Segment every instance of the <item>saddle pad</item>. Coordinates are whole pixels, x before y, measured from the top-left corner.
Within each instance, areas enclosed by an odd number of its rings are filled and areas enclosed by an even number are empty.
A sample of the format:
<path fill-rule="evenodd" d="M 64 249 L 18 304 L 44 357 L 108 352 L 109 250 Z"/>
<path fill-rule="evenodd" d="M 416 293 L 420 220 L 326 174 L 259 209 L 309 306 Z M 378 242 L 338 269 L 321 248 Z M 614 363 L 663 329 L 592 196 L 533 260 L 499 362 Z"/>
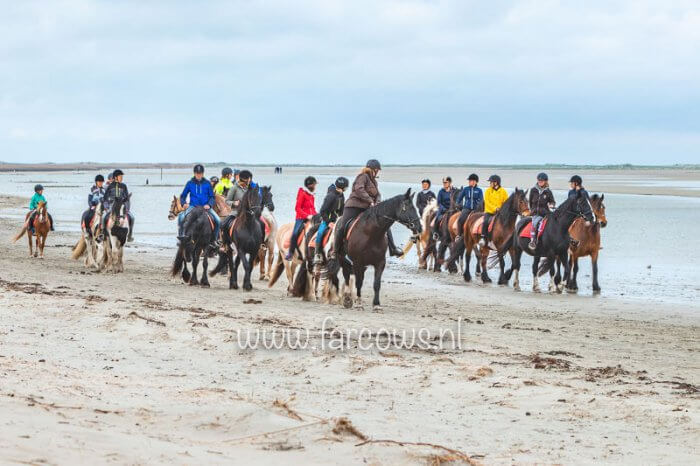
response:
<path fill-rule="evenodd" d="M 477 235 L 475 236 L 481 235 L 483 222 L 484 220 L 484 216 L 482 216 L 476 220 L 472 227 L 472 235 Z M 488 232 L 491 232 L 493 228 L 495 220 L 495 214 L 491 219 L 488 228 Z"/>
<path fill-rule="evenodd" d="M 331 232 L 334 230 L 335 225 L 334 223 L 330 223 L 327 228 L 324 234 L 322 242 L 322 246 L 324 249 L 327 245 L 330 237 Z M 316 248 L 316 241 L 317 235 L 313 235 L 309 243 L 309 247 L 313 247 Z"/>
<path fill-rule="evenodd" d="M 265 233 L 265 237 L 267 237 L 269 234 L 271 230 L 271 228 L 267 220 L 262 216 L 261 215 L 260 219 L 264 226 Z"/>
<path fill-rule="evenodd" d="M 526 225 L 521 231 L 519 236 L 525 238 L 530 238 L 532 230 L 532 223 L 530 220 Z M 547 222 L 547 216 L 539 223 L 538 234 L 538 238 L 541 237 Z"/>
<path fill-rule="evenodd" d="M 359 216 L 353 220 L 349 228 L 347 229 L 346 240 L 349 240 L 351 234 L 353 230 L 359 219 Z"/>
<path fill-rule="evenodd" d="M 310 227 L 310 222 L 307 222 L 304 227 L 304 230 L 298 235 L 297 242 L 297 246 L 301 247 L 302 243 Z M 291 239 L 293 228 L 284 234 L 283 239 L 283 247 L 288 250 L 291 244 Z"/>

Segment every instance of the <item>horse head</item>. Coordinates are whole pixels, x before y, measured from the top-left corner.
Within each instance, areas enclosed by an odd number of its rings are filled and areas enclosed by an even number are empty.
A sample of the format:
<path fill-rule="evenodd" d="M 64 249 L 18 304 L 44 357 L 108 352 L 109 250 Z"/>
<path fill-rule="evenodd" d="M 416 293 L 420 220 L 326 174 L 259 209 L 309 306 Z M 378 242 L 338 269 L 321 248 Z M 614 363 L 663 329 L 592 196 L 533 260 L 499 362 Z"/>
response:
<path fill-rule="evenodd" d="M 518 189 L 516 186 L 512 195 L 513 197 L 513 202 L 520 216 L 526 217 L 530 215 L 530 211 L 525 190 Z"/>
<path fill-rule="evenodd" d="M 174 195 L 171 204 L 168 216 L 168 220 L 173 220 L 178 214 L 184 210 L 180 202 L 180 200 L 178 196 Z"/>
<path fill-rule="evenodd" d="M 591 198 L 591 204 L 596 220 L 600 223 L 601 229 L 607 226 L 607 220 L 605 210 L 604 198 L 604 194 L 599 195 L 595 194 Z"/>
<path fill-rule="evenodd" d="M 269 212 L 273 212 L 275 207 L 273 201 L 273 196 L 271 190 L 271 186 L 261 186 L 261 204 L 263 208 L 267 208 Z"/>
<path fill-rule="evenodd" d="M 587 195 L 584 195 L 580 189 L 576 194 L 575 201 L 575 212 L 581 217 L 585 219 L 587 227 L 590 223 L 595 221 L 595 215 L 590 201 Z"/>
<path fill-rule="evenodd" d="M 421 221 L 415 208 L 413 201 L 414 193 L 411 193 L 410 187 L 402 197 L 395 213 L 396 220 L 411 230 L 414 235 L 419 235 L 422 231 Z"/>
<path fill-rule="evenodd" d="M 249 189 L 243 197 L 241 201 L 241 205 L 240 210 L 242 214 L 252 216 L 252 218 L 258 219 L 261 215 L 262 211 L 262 207 L 260 195 L 257 189 Z"/>

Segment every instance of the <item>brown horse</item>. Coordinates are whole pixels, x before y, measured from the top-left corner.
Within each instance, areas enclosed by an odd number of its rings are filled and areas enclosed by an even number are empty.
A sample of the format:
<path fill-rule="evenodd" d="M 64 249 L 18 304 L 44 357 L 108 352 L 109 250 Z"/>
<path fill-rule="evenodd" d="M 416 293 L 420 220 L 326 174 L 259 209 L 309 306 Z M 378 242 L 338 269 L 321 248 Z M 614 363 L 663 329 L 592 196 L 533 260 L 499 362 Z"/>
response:
<path fill-rule="evenodd" d="M 28 241 L 29 249 L 29 256 L 44 258 L 44 250 L 46 239 L 51 227 L 49 216 L 44 202 L 38 202 L 32 226 L 34 230 L 33 234 L 26 231 L 31 227 L 26 221 L 21 231 L 14 237 L 13 242 L 18 240 L 27 232 Z M 33 251 L 33 236 L 36 236 L 36 247 Z M 27 221 L 31 214 L 31 212 L 27 214 Z"/>
<path fill-rule="evenodd" d="M 433 266 L 436 261 L 436 249 L 431 247 L 432 239 L 431 225 L 437 213 L 438 207 L 437 200 L 433 197 L 426 206 L 421 216 L 421 221 L 422 231 L 417 242 L 418 264 L 420 269 L 427 269 L 432 266 Z M 429 263 L 432 258 L 432 265 Z"/>
<path fill-rule="evenodd" d="M 502 285 L 507 283 L 504 272 L 505 263 L 504 254 L 509 250 L 513 233 L 518 215 L 529 216 L 529 209 L 525 191 L 516 188 L 503 205 L 492 217 L 490 236 L 488 243 L 480 247 L 481 261 L 481 278 L 484 283 L 491 282 L 487 270 L 487 260 L 491 251 L 496 251 L 500 268 L 500 273 L 498 284 Z M 463 276 L 465 281 L 471 281 L 470 266 L 471 252 L 479 241 L 481 234 L 481 229 L 484 219 L 485 212 L 476 212 L 469 215 L 464 224 L 463 232 L 464 244 L 467 253 Z"/>
<path fill-rule="evenodd" d="M 591 206 L 595 217 L 595 222 L 591 222 L 587 227 L 586 222 L 583 218 L 576 218 L 568 230 L 572 240 L 572 245 L 569 250 L 570 263 L 572 267 L 572 276 L 567 282 L 566 289 L 570 292 L 576 292 L 578 289 L 577 281 L 578 265 L 578 259 L 587 256 L 591 256 L 592 276 L 592 288 L 594 293 L 599 293 L 601 289 L 598 282 L 598 269 L 597 262 L 599 253 L 601 240 L 601 228 L 606 228 L 607 222 L 604 200 L 604 194 L 599 195 L 595 194 L 590 197 Z M 545 262 L 539 267 L 540 274 L 544 274 L 548 266 Z M 561 264 L 558 260 L 557 265 L 557 277 L 561 277 Z"/>

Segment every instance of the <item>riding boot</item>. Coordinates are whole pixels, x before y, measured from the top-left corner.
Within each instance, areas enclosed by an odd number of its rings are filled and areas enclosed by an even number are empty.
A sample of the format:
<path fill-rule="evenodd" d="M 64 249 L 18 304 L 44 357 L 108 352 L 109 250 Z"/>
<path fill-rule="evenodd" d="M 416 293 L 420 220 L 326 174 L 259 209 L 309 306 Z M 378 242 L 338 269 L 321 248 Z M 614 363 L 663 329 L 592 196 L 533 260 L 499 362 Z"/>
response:
<path fill-rule="evenodd" d="M 50 231 L 55 231 L 54 226 L 54 222 L 52 216 L 49 214 L 47 214 L 49 219 L 50 225 Z"/>
<path fill-rule="evenodd" d="M 431 232 L 432 230 L 431 236 L 436 242 L 439 238 L 439 233 L 440 223 L 441 219 L 436 218 L 432 227 Z"/>
<path fill-rule="evenodd" d="M 395 244 L 394 242 L 393 235 L 390 229 L 387 232 L 387 238 L 389 250 L 390 255 L 393 256 L 400 257 L 404 255 L 403 250 L 399 249 Z"/>

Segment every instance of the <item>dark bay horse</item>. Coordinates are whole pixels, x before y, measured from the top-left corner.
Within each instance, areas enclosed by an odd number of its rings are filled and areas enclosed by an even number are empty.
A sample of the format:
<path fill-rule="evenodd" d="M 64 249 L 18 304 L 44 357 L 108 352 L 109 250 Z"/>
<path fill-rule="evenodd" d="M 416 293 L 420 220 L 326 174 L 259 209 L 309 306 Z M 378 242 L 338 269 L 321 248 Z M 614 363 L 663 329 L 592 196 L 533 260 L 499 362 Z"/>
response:
<path fill-rule="evenodd" d="M 512 274 L 514 278 L 513 289 L 519 291 L 519 274 L 522 252 L 526 252 L 534 257 L 532 269 L 533 275 L 533 291 L 539 292 L 538 271 L 540 258 L 544 257 L 549 261 L 550 279 L 549 291 L 561 291 L 563 287 L 554 275 L 554 261 L 560 260 L 564 268 L 564 282 L 569 280 L 570 268 L 568 260 L 568 251 L 571 244 L 569 229 L 576 218 L 582 218 L 586 224 L 595 220 L 591 205 L 587 196 L 578 191 L 575 197 L 569 198 L 552 213 L 548 214 L 541 222 L 546 222 L 541 236 L 534 251 L 529 248 L 530 237 L 522 237 L 519 233 L 532 221 L 530 217 L 522 219 L 517 226 L 517 233 L 513 235 L 511 252 L 513 257 L 512 267 L 505 276 L 508 280 Z"/>
<path fill-rule="evenodd" d="M 243 288 L 247 291 L 252 290 L 251 276 L 253 268 L 259 259 L 259 252 L 264 236 L 264 229 L 260 220 L 262 208 L 261 199 L 257 189 L 249 189 L 241 200 L 238 216 L 234 218 L 230 216 L 222 226 L 222 241 L 226 246 L 226 252 L 219 255 L 219 262 L 216 267 L 211 273 L 211 277 L 227 267 L 230 274 L 229 289 L 238 289 L 237 273 L 239 265 L 243 264 L 244 271 Z"/>
<path fill-rule="evenodd" d="M 352 301 L 350 287 L 350 275 L 354 273 L 357 296 L 355 303 L 356 307 L 362 307 L 361 290 L 367 266 L 374 266 L 374 295 L 373 304 L 376 310 L 380 308 L 379 296 L 381 285 L 381 279 L 386 263 L 386 254 L 388 245 L 386 237 L 387 232 L 392 225 L 397 222 L 407 227 L 414 235 L 418 235 L 422 230 L 419 217 L 413 204 L 411 191 L 409 188 L 405 194 L 398 195 L 369 208 L 347 226 L 345 233 L 347 241 L 344 249 L 352 263 L 347 262 L 343 256 L 329 260 L 328 265 L 328 274 L 335 276 L 342 265 L 344 280 L 343 303 L 346 308 L 352 306 Z"/>
<path fill-rule="evenodd" d="M 448 210 L 444 212 L 441 218 L 437 229 L 439 237 L 438 240 L 434 240 L 434 247 L 437 248 L 436 259 L 433 272 L 441 272 L 441 266 L 444 261 L 445 252 L 447 251 L 454 239 L 454 235 L 451 234 L 451 230 L 457 222 L 459 218 L 460 212 L 456 203 L 456 200 L 462 190 L 453 188 L 450 194 L 450 206 Z M 452 273 L 456 273 L 457 269 L 453 262 L 447 269 Z"/>
<path fill-rule="evenodd" d="M 491 282 L 487 269 L 487 260 L 491 250 L 496 251 L 500 268 L 499 285 L 508 283 L 504 270 L 505 266 L 504 255 L 510 248 L 515 225 L 518 215 L 529 215 L 529 209 L 526 197 L 526 192 L 516 187 L 514 191 L 502 206 L 492 217 L 493 221 L 490 236 L 488 243 L 480 248 L 480 256 L 481 278 L 484 283 Z M 479 242 L 481 231 L 481 226 L 484 220 L 484 212 L 475 212 L 470 214 L 464 224 L 462 235 L 463 235 L 464 249 L 467 252 L 463 275 L 465 281 L 471 281 L 470 264 L 471 252 Z M 452 256 L 449 260 L 456 260 Z"/>
<path fill-rule="evenodd" d="M 576 218 L 569 229 L 569 233 L 575 245 L 569 248 L 569 258 L 572 269 L 571 277 L 567 282 L 566 287 L 567 291 L 574 292 L 578 290 L 577 280 L 578 266 L 578 259 L 587 256 L 591 256 L 592 276 L 592 288 L 594 293 L 600 293 L 600 287 L 598 281 L 598 267 L 597 262 L 599 253 L 601 240 L 601 228 L 605 228 L 607 224 L 607 220 L 604 202 L 604 195 L 593 194 L 590 198 L 591 205 L 595 216 L 595 222 L 586 226 L 586 221 L 582 218 Z M 549 265 L 546 259 L 539 268 L 538 276 L 543 274 L 548 270 Z M 561 263 L 557 260 L 557 272 L 555 278 L 555 283 L 561 276 Z"/>
<path fill-rule="evenodd" d="M 183 227 L 183 235 L 180 239 L 180 243 L 173 264 L 171 272 L 173 277 L 182 272 L 182 280 L 192 286 L 199 285 L 206 287 L 210 286 L 207 276 L 208 260 L 210 245 L 213 241 L 215 228 L 212 220 L 203 206 L 199 206 L 192 209 L 187 215 L 184 220 Z M 201 282 L 197 277 L 197 269 L 199 262 L 201 256 L 202 258 L 202 267 Z M 191 275 L 187 267 L 187 262 L 192 262 L 192 273 Z"/>

